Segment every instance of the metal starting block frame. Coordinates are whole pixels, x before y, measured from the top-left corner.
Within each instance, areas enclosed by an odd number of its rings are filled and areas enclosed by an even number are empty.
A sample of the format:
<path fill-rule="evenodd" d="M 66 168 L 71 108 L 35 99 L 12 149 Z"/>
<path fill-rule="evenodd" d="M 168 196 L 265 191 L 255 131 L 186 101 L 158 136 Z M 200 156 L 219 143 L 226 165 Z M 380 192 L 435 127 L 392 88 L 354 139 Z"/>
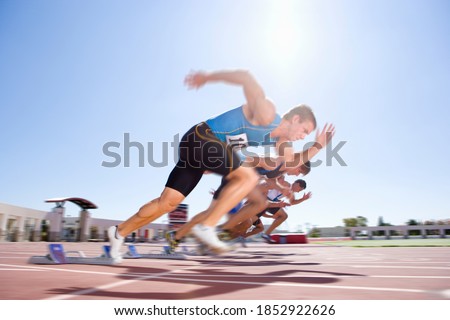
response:
<path fill-rule="evenodd" d="M 211 254 L 206 246 L 202 244 L 198 244 L 196 248 L 192 250 L 189 250 L 186 246 L 182 246 L 181 248 L 182 250 L 182 254 L 190 256 L 204 256 L 211 255 Z"/>
<path fill-rule="evenodd" d="M 152 253 L 144 254 L 138 253 L 135 245 L 128 245 L 128 250 L 123 256 L 124 259 L 164 259 L 185 260 L 186 258 L 187 257 L 183 254 L 177 253 L 168 253 L 164 252 L 160 253 Z M 104 245 L 103 247 L 104 257 L 106 257 L 110 258 L 110 246 L 108 245 Z"/>
<path fill-rule="evenodd" d="M 51 264 L 55 265 L 60 264 L 75 264 L 98 265 L 113 265 L 115 261 L 111 258 L 102 256 L 98 257 L 88 257 L 81 251 L 69 251 L 65 252 L 62 244 L 48 244 L 49 253 L 45 256 L 31 256 L 28 262 L 32 264 Z M 74 253 L 78 254 L 78 256 L 68 256 L 68 254 L 72 254 Z"/>

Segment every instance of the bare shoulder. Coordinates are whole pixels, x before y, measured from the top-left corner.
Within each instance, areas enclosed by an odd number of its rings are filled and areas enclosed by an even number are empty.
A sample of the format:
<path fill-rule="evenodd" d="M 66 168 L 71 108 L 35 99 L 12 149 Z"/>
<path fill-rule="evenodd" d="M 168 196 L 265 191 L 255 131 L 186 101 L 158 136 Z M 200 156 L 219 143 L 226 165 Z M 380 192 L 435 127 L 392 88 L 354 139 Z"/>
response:
<path fill-rule="evenodd" d="M 243 107 L 243 111 L 245 116 L 248 121 L 254 125 L 263 126 L 267 126 L 271 124 L 275 120 L 276 114 L 276 109 L 275 105 L 271 99 L 264 97 L 263 98 L 255 100 L 253 107 L 246 104 Z"/>

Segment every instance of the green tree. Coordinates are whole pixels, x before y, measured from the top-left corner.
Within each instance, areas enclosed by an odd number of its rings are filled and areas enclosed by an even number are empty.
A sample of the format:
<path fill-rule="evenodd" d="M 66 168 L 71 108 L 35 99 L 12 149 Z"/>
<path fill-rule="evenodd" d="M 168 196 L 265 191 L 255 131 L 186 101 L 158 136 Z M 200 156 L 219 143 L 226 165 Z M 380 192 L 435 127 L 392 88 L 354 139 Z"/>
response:
<path fill-rule="evenodd" d="M 357 227 L 358 225 L 358 220 L 355 218 L 347 218 L 343 219 L 343 220 L 345 227 L 349 228 L 352 227 Z"/>
<path fill-rule="evenodd" d="M 320 231 L 318 228 L 315 228 L 311 229 L 308 236 L 312 238 L 319 238 L 321 236 Z"/>
<path fill-rule="evenodd" d="M 384 222 L 384 220 L 382 216 L 380 216 L 378 220 L 378 226 L 392 226 L 392 224 Z M 377 231 L 379 232 L 374 232 L 374 234 L 379 236 L 384 235 L 384 231 Z M 393 233 L 393 234 L 390 235 L 398 235 L 398 233 L 396 232 Z"/>
<path fill-rule="evenodd" d="M 407 225 L 412 226 L 420 225 L 420 224 L 417 220 L 413 219 L 411 219 L 406 222 Z M 409 229 L 408 234 L 412 236 L 417 236 L 421 234 L 422 233 L 418 230 L 410 230 Z"/>
<path fill-rule="evenodd" d="M 419 221 L 418 223 L 417 220 L 413 219 L 411 219 L 407 221 L 406 224 L 411 226 L 415 225 L 419 225 Z"/>
<path fill-rule="evenodd" d="M 354 227 L 366 227 L 368 222 L 368 219 L 362 216 L 358 216 L 355 218 L 347 218 L 343 219 L 344 224 L 347 229 L 346 230 L 346 236 L 349 236 L 350 234 L 349 228 Z"/>
<path fill-rule="evenodd" d="M 368 222 L 368 219 L 365 217 L 361 216 L 357 216 L 357 226 L 366 227 Z"/>

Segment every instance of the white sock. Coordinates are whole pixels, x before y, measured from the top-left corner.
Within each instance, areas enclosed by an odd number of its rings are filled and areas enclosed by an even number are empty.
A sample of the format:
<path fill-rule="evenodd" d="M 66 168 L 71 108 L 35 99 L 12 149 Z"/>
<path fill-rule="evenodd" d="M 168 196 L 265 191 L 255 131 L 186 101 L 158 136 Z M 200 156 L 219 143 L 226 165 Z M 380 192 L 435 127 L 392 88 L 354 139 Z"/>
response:
<path fill-rule="evenodd" d="M 125 238 L 119 234 L 118 230 L 118 226 L 116 226 L 115 234 L 115 238 L 119 240 L 123 240 Z"/>

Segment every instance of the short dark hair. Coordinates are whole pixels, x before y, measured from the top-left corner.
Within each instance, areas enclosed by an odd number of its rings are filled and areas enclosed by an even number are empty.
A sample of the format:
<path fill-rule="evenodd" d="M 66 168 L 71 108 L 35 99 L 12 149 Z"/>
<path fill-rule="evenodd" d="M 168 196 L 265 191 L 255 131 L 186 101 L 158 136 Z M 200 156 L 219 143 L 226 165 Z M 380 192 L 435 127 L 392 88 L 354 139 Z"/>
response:
<path fill-rule="evenodd" d="M 312 110 L 308 105 L 304 104 L 301 104 L 291 109 L 286 113 L 283 115 L 283 119 L 288 120 L 292 119 L 293 116 L 298 115 L 301 119 L 301 121 L 309 120 L 313 123 L 314 129 L 316 128 L 317 124 L 316 119 Z"/>
<path fill-rule="evenodd" d="M 306 189 L 307 185 L 305 181 L 302 179 L 298 179 L 294 181 L 293 184 L 298 183 L 302 189 Z"/>

